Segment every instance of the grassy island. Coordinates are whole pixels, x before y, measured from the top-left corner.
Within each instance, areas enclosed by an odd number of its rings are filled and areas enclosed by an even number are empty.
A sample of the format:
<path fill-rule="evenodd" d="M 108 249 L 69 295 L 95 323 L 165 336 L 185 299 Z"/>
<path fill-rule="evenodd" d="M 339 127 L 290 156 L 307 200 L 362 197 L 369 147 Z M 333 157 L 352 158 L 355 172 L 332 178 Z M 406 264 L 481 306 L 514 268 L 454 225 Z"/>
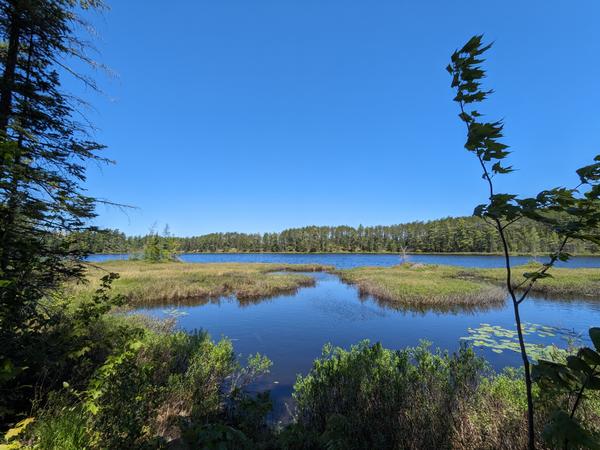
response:
<path fill-rule="evenodd" d="M 455 307 L 483 307 L 501 304 L 507 296 L 504 286 L 505 280 L 505 273 L 503 268 L 484 269 L 476 268 L 464 268 L 452 266 L 412 264 L 407 263 L 391 267 L 362 267 L 337 271 L 343 281 L 357 286 L 360 291 L 399 307 L 440 307 L 448 309 Z M 595 298 L 600 299 L 600 268 L 554 268 L 548 272 L 553 276 L 538 281 L 531 290 L 532 294 L 554 297 L 561 296 Z M 513 280 L 515 287 L 522 283 L 522 287 L 527 287 L 523 273 L 536 271 L 540 266 L 535 264 L 530 264 L 513 268 Z"/>
<path fill-rule="evenodd" d="M 315 264 L 212 263 L 205 264 L 174 262 L 110 261 L 91 266 L 88 272 L 88 283 L 68 286 L 73 294 L 92 294 L 98 286 L 100 278 L 108 272 L 117 272 L 121 277 L 113 283 L 113 293 L 125 296 L 131 306 L 139 306 L 180 301 L 193 298 L 202 299 L 233 295 L 240 300 L 248 300 L 294 292 L 298 288 L 314 285 L 314 278 L 297 272 L 326 271 L 337 274 L 344 282 L 355 285 L 363 295 L 371 295 L 381 301 L 398 308 L 430 308 L 446 310 L 470 308 L 483 308 L 501 305 L 506 297 L 503 269 L 464 268 L 452 266 L 413 264 L 407 263 L 391 267 L 361 267 L 337 271 L 334 267 Z M 539 280 L 532 290 L 534 295 L 600 298 L 600 269 L 590 268 L 564 269 L 553 268 L 550 272 L 552 277 Z M 516 286 L 523 281 L 522 273 L 534 271 L 539 266 L 529 264 L 513 268 L 513 279 Z"/>
<path fill-rule="evenodd" d="M 553 268 L 548 272 L 551 277 L 538 280 L 534 285 L 531 291 L 532 294 L 554 297 L 559 296 L 576 296 L 594 298 L 600 299 L 600 269 L 596 268 Z M 485 282 L 501 285 L 505 284 L 505 271 L 501 268 L 495 268 L 493 269 L 474 269 L 464 270 L 458 275 L 462 278 L 475 279 Z M 513 283 L 517 286 L 523 283 L 523 286 L 527 286 L 523 273 L 532 272 L 540 268 L 540 264 L 532 264 L 518 266 L 513 268 Z"/>
<path fill-rule="evenodd" d="M 249 299 L 271 296 L 291 292 L 301 287 L 314 285 L 314 281 L 312 277 L 297 273 L 278 273 L 282 272 L 307 272 L 333 270 L 329 267 L 313 264 L 288 265 L 252 263 L 253 264 L 233 263 L 200 264 L 176 262 L 166 262 L 154 263 L 142 261 L 112 261 L 93 265 L 88 272 L 88 283 L 69 286 L 69 290 L 76 294 L 91 294 L 98 287 L 100 278 L 110 272 L 119 273 L 120 278 L 114 282 L 112 288 L 114 293 L 124 295 L 131 305 L 143 306 L 157 302 L 176 301 L 192 298 L 203 298 L 233 295 L 240 299 Z"/>
<path fill-rule="evenodd" d="M 498 305 L 504 301 L 506 296 L 503 289 L 491 283 L 467 279 L 460 277 L 461 269 L 453 266 L 410 264 L 402 264 L 394 267 L 360 267 L 337 272 L 343 281 L 357 286 L 361 293 L 371 295 L 380 300 L 388 302 L 393 306 L 402 307 L 428 307 L 448 309 L 467 307 L 482 307 Z"/>

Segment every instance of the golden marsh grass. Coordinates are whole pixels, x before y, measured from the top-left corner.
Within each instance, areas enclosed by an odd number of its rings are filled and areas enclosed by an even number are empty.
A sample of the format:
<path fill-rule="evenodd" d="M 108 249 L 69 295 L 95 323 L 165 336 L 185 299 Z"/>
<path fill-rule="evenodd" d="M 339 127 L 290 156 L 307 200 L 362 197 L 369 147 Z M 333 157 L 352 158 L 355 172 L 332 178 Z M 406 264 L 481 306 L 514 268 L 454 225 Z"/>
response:
<path fill-rule="evenodd" d="M 101 277 L 110 272 L 119 273 L 120 278 L 113 283 L 112 289 L 114 293 L 124 295 L 130 305 L 141 306 L 193 298 L 208 298 L 233 295 L 240 299 L 250 299 L 292 292 L 301 287 L 314 285 L 314 278 L 302 274 L 285 272 L 306 272 L 328 270 L 333 268 L 314 264 L 299 265 L 226 263 L 204 264 L 175 262 L 153 263 L 141 261 L 112 261 L 94 265 L 89 268 L 87 276 L 88 283 L 68 286 L 68 290 L 74 294 L 91 295 L 98 286 Z"/>

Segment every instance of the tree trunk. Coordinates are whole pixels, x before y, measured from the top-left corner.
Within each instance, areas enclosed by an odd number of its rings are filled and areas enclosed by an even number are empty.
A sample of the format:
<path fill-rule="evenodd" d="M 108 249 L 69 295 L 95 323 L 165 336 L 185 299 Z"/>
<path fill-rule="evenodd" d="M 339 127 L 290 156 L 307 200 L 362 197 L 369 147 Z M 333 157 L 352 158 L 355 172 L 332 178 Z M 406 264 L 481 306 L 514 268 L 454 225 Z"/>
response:
<path fill-rule="evenodd" d="M 0 88 L 0 133 L 6 135 L 10 116 L 12 111 L 12 103 L 15 77 L 18 58 L 21 34 L 21 27 L 20 12 L 15 4 L 13 5 L 10 17 L 11 22 L 9 27 L 8 46 L 4 71 Z"/>

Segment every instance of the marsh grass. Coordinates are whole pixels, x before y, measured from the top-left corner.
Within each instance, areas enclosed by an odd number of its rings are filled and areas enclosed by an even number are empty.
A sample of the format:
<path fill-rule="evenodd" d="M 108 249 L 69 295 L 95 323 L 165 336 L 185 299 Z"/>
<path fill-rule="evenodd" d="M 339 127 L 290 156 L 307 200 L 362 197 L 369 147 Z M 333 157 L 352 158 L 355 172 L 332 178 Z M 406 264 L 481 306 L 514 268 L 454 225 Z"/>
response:
<path fill-rule="evenodd" d="M 505 301 L 506 295 L 502 288 L 492 283 L 460 278 L 461 269 L 457 267 L 436 265 L 405 264 L 389 267 L 364 267 L 338 271 L 339 276 L 344 282 L 356 285 L 363 295 L 371 295 L 392 307 L 401 309 L 408 308 L 436 309 L 447 311 L 466 309 L 481 309 L 500 305 Z"/>
<path fill-rule="evenodd" d="M 278 295 L 295 293 L 299 288 L 313 286 L 316 280 L 302 272 L 326 271 L 337 274 L 343 282 L 355 285 L 363 296 L 371 295 L 384 306 L 399 309 L 418 311 L 436 310 L 441 312 L 478 311 L 500 306 L 504 303 L 506 296 L 502 269 L 463 268 L 454 266 L 414 264 L 406 263 L 391 267 L 362 267 L 337 271 L 333 267 L 314 264 L 214 263 L 208 264 L 174 262 L 152 263 L 141 261 L 111 261 L 91 266 L 88 272 L 88 283 L 68 286 L 67 291 L 75 297 L 91 296 L 99 284 L 100 278 L 108 272 L 117 272 L 121 277 L 113 283 L 113 293 L 125 296 L 129 306 L 197 305 L 226 296 L 236 296 L 241 306 Z M 592 268 L 564 269 L 553 268 L 550 272 L 554 277 L 540 280 L 534 287 L 531 294 L 550 298 L 581 297 L 600 299 L 600 269 Z M 515 268 L 515 283 L 522 281 L 522 273 L 535 270 L 535 263 Z"/>
<path fill-rule="evenodd" d="M 363 295 L 371 295 L 386 305 L 399 309 L 455 311 L 469 309 L 485 309 L 503 304 L 506 297 L 504 269 L 498 268 L 488 269 L 468 268 L 440 265 L 428 265 L 406 263 L 392 267 L 363 267 L 336 271 L 344 283 L 355 284 Z M 554 268 L 549 271 L 552 277 L 539 280 L 533 287 L 531 295 L 552 298 L 563 298 L 585 297 L 593 299 L 600 299 L 600 268 Z M 539 269 L 539 264 L 527 264 L 513 269 L 515 287 L 525 279 L 521 274 Z"/>
<path fill-rule="evenodd" d="M 532 294 L 542 295 L 550 297 L 568 297 L 579 296 L 600 299 L 600 268 L 552 268 L 547 272 L 553 277 L 540 279 L 535 283 L 531 291 Z M 500 285 L 505 282 L 505 273 L 504 269 L 473 269 L 463 270 L 457 275 L 463 279 L 478 280 L 484 282 Z M 523 273 L 532 272 L 540 268 L 541 264 L 535 263 L 519 266 L 513 268 L 513 283 L 516 287 L 525 280 Z"/>
<path fill-rule="evenodd" d="M 80 296 L 91 296 L 99 284 L 101 277 L 109 272 L 120 273 L 120 278 L 113 283 L 113 292 L 117 295 L 123 295 L 130 306 L 145 306 L 186 301 L 216 298 L 223 296 L 234 296 L 241 300 L 250 300 L 294 292 L 301 287 L 312 286 L 315 282 L 313 278 L 304 274 L 288 272 L 308 272 L 332 270 L 331 267 L 309 264 L 298 265 L 225 263 L 201 264 L 175 262 L 153 263 L 140 261 L 112 261 L 91 266 L 87 274 L 87 283 L 67 286 L 66 291 L 75 297 Z"/>

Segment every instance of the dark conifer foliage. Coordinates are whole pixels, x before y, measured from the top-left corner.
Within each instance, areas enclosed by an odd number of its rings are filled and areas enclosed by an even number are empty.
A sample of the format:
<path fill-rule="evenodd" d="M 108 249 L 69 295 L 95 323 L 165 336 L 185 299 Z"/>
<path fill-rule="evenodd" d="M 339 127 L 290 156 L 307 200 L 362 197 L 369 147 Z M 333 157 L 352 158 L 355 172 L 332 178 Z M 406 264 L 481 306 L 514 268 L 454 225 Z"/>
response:
<path fill-rule="evenodd" d="M 0 399 L 0 420 L 25 407 L 22 402 L 55 361 L 47 330 L 54 320 L 51 304 L 44 299 L 65 280 L 81 276 L 84 251 L 81 246 L 73 245 L 73 233 L 88 230 L 89 219 L 94 217 L 95 199 L 83 191 L 86 162 L 102 160 L 96 152 L 103 148 L 90 136 L 91 130 L 81 113 L 81 102 L 61 88 L 61 75 L 74 76 L 91 88 L 96 88 L 92 80 L 74 71 L 71 65 L 94 64 L 87 54 L 89 49 L 85 41 L 80 38 L 84 24 L 77 15 L 84 9 L 99 7 L 97 0 L 0 0 Z"/>
<path fill-rule="evenodd" d="M 385 226 L 354 227 L 346 226 L 312 226 L 288 229 L 281 232 L 259 234 L 235 233 L 213 233 L 200 236 L 174 238 L 180 252 L 304 252 L 422 252 L 445 253 L 459 252 L 476 253 L 498 253 L 502 251 L 501 243 L 496 233 L 480 217 L 460 217 Z M 532 254 L 545 254 L 555 249 L 560 241 L 560 236 L 546 225 L 531 220 L 523 219 L 512 226 L 507 232 L 510 236 L 510 244 L 512 252 Z M 143 249 L 148 237 L 144 236 L 127 237 L 116 229 L 100 232 L 82 233 L 79 238 L 90 251 L 97 253 L 137 252 Z M 572 240 L 567 245 L 567 251 L 573 254 L 592 254 L 600 251 L 596 244 L 580 240 Z"/>
<path fill-rule="evenodd" d="M 82 23 L 75 12 L 82 7 L 99 6 L 97 2 L 80 3 L 70 0 L 2 0 L 0 4 L 0 34 L 3 38 L 0 53 L 0 212 L 0 274 L 2 285 L 2 295 L 0 303 L 0 321 L 20 324 L 35 308 L 31 306 L 46 292 L 68 277 L 77 276 L 82 268 L 78 262 L 83 255 L 80 249 L 70 243 L 69 233 L 87 228 L 86 224 L 94 215 L 94 199 L 83 191 L 81 184 L 85 179 L 85 161 L 99 158 L 96 152 L 103 147 L 89 136 L 90 129 L 75 109 L 79 101 L 62 90 L 59 73 L 74 72 L 69 68 L 74 59 L 92 63 L 86 52 L 86 44 L 75 35 Z M 95 87 L 92 81 L 84 76 L 72 73 L 89 86 Z"/>

